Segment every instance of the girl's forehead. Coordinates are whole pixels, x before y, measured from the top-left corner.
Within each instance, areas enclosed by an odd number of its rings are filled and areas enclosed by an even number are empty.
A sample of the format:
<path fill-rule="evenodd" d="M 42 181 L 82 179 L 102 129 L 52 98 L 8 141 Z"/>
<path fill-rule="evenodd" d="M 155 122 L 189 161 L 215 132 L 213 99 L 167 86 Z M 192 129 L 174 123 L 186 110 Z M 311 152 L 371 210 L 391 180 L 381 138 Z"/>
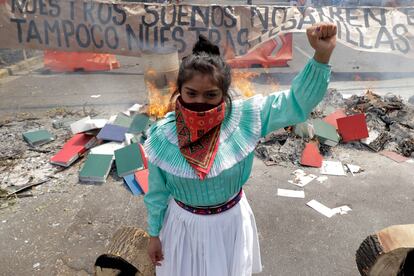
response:
<path fill-rule="evenodd" d="M 196 74 L 192 78 L 185 82 L 184 83 L 183 88 L 188 88 L 199 91 L 204 91 L 220 89 L 218 87 L 210 75 L 206 74 Z"/>

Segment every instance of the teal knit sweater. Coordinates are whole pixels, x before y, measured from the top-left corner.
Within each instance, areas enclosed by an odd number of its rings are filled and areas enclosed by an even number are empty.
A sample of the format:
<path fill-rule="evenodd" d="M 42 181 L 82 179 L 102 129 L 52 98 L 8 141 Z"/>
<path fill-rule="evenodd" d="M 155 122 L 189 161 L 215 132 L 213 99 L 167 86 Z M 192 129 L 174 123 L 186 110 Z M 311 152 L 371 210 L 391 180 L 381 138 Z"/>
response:
<path fill-rule="evenodd" d="M 310 112 L 322 99 L 327 89 L 330 75 L 330 66 L 316 62 L 314 59 L 310 59 L 304 69 L 293 80 L 290 90 L 274 93 L 267 96 L 257 95 L 248 99 L 233 101 L 232 109 L 228 112 L 222 124 L 219 141 L 219 148 L 211 170 L 204 181 L 200 181 L 192 168 L 179 151 L 174 112 L 169 113 L 148 130 L 149 137 L 144 146 L 149 160 L 149 190 L 144 199 L 148 216 L 148 231 L 151 236 L 158 236 L 162 225 L 169 198 L 173 197 L 191 206 L 208 206 L 220 204 L 226 201 L 239 190 L 248 179 L 252 168 L 255 146 L 260 138 L 275 130 L 304 121 L 308 118 Z"/>

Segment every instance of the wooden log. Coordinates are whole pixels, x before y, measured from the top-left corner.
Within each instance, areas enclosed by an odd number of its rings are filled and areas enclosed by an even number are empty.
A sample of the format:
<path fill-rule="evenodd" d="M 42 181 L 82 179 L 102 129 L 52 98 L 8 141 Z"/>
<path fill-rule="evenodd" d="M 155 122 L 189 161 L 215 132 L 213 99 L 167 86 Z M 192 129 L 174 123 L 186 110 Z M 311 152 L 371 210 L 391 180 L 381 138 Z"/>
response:
<path fill-rule="evenodd" d="M 409 224 L 405 225 L 397 225 L 391 226 L 367 237 L 361 244 L 356 253 L 356 261 L 358 269 L 361 275 L 366 276 L 379 276 L 402 275 L 414 275 L 414 224 Z"/>
<path fill-rule="evenodd" d="M 149 235 L 144 230 L 133 227 L 122 227 L 114 235 L 108 248 L 107 253 L 98 257 L 95 263 L 95 276 L 112 276 L 125 275 L 148 276 L 155 276 L 155 267 L 152 263 L 147 254 L 147 247 L 149 240 Z"/>

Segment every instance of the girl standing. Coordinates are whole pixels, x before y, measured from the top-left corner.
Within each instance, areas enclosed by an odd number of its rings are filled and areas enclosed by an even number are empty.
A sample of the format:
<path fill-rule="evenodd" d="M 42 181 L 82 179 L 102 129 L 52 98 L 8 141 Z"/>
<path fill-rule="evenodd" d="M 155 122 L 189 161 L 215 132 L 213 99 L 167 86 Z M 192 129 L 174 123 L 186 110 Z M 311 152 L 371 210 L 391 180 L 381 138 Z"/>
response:
<path fill-rule="evenodd" d="M 151 237 L 148 248 L 148 253 L 156 268 L 157 275 L 180 276 L 242 276 L 260 272 L 262 268 L 256 225 L 254 216 L 242 188 L 250 176 L 254 157 L 253 151 L 260 138 L 277 129 L 305 121 L 313 108 L 322 100 L 328 85 L 330 73 L 329 60 L 336 43 L 336 26 L 329 23 L 321 23 L 308 28 L 307 34 L 310 45 L 315 49 L 315 53 L 300 74 L 294 79 L 290 90 L 274 93 L 266 97 L 258 95 L 248 99 L 232 101 L 229 95 L 229 89 L 231 82 L 231 69 L 221 58 L 219 48 L 201 37 L 194 47 L 192 54 L 183 59 L 179 70 L 175 106 L 175 112 L 170 112 L 150 129 L 145 148 L 149 163 L 149 190 L 144 199 L 148 215 L 148 231 Z"/>

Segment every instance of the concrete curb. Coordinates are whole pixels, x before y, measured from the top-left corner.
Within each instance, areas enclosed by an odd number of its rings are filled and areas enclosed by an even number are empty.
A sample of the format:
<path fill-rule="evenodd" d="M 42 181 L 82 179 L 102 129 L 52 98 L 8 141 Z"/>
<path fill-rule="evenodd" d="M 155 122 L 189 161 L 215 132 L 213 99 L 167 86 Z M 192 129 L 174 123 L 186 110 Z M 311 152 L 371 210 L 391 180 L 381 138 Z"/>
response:
<path fill-rule="evenodd" d="M 5 68 L 0 69 L 0 79 L 3 78 L 14 75 L 15 74 L 20 71 L 28 69 L 33 66 L 40 63 L 41 62 L 43 62 L 43 54 L 39 56 L 33 57 L 26 60 L 24 60 L 12 65 Z"/>

